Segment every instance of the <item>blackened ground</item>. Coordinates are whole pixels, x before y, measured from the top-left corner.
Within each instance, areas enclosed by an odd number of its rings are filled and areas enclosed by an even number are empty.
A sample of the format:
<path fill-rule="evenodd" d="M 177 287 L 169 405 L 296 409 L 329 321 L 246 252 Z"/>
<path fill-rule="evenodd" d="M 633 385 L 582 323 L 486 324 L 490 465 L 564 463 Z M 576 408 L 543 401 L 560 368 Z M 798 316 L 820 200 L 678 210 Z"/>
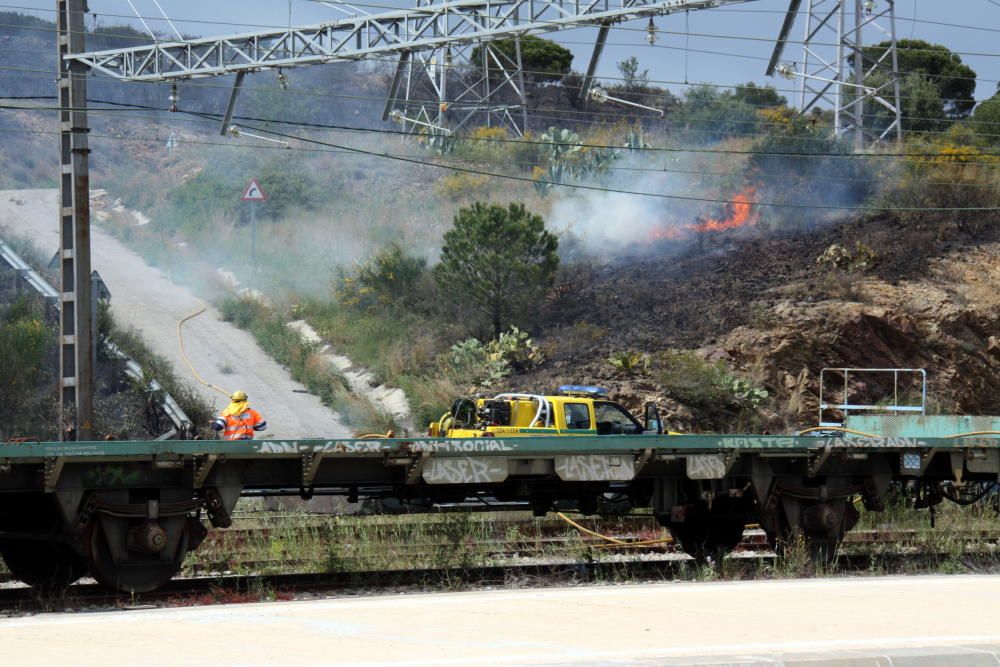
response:
<path fill-rule="evenodd" d="M 735 373 L 749 374 L 772 394 L 763 409 L 765 422 L 795 423 L 812 417 L 817 372 L 824 366 L 914 365 L 927 368 L 935 379 L 943 407 L 971 412 L 1000 409 L 1000 381 L 996 335 L 1000 327 L 988 290 L 975 290 L 976 282 L 1000 271 L 996 258 L 1000 233 L 1000 215 L 972 214 L 976 219 L 926 215 L 905 220 L 893 215 L 871 216 L 808 232 L 765 235 L 751 231 L 716 235 L 682 245 L 669 242 L 637 250 L 632 256 L 608 261 L 588 260 L 566 266 L 555 298 L 544 311 L 539 341 L 549 359 L 544 365 L 515 379 L 519 388 L 546 391 L 565 381 L 592 382 L 608 385 L 636 407 L 641 400 L 658 399 L 683 422 L 701 418 L 715 428 L 735 428 L 746 411 L 731 405 L 719 409 L 677 404 L 658 375 L 656 358 L 667 350 L 692 349 L 711 359 L 723 359 Z M 817 261 L 834 244 L 852 251 L 859 243 L 874 256 L 860 266 Z M 609 356 L 629 351 L 651 355 L 650 368 L 625 372 L 608 362 Z M 796 405 L 784 405 L 796 393 Z"/>

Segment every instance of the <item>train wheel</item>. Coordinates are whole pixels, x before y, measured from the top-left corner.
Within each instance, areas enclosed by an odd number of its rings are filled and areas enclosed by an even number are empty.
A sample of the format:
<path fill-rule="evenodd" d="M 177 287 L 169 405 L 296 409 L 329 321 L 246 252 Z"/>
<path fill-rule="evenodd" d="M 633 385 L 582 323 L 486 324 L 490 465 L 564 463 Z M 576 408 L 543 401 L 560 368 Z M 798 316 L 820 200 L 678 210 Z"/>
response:
<path fill-rule="evenodd" d="M 801 539 L 812 563 L 818 566 L 829 566 L 835 563 L 839 546 L 845 535 L 857 522 L 860 514 L 849 500 L 841 499 L 819 502 L 804 501 L 796 499 L 783 498 L 781 507 L 761 518 L 769 543 L 780 558 L 786 558 L 795 552 L 793 546 Z"/>
<path fill-rule="evenodd" d="M 67 544 L 57 539 L 62 527 L 62 520 L 51 496 L 40 494 L 20 494 L 6 498 L 0 516 L 0 534 L 8 534 L 10 538 L 0 538 L 0 555 L 15 578 L 31 586 L 44 595 L 54 595 L 63 591 L 87 572 L 87 562 Z"/>
<path fill-rule="evenodd" d="M 58 594 L 87 573 L 87 562 L 65 544 L 46 541 L 24 540 L 22 541 L 6 541 L 0 544 L 0 553 L 4 562 L 15 578 L 31 586 L 44 595 Z"/>
<path fill-rule="evenodd" d="M 114 560 L 108 530 L 116 531 L 114 537 L 127 544 L 127 532 L 143 528 L 119 519 L 92 521 L 85 540 L 87 556 L 91 572 L 98 581 L 108 587 L 127 593 L 142 593 L 152 591 L 166 584 L 180 569 L 188 549 L 189 533 L 185 522 L 175 546 L 167 552 L 136 551 L 131 545 L 126 549 L 125 557 Z M 184 517 L 175 518 L 184 521 Z"/>
<path fill-rule="evenodd" d="M 710 505 L 700 500 L 687 506 L 681 517 L 664 514 L 657 517 L 662 525 L 670 529 L 672 535 L 683 551 L 700 563 L 705 563 L 710 559 L 718 563 L 741 542 L 745 525 L 748 517 L 747 508 L 742 500 L 726 498 L 719 498 Z M 684 520 L 673 521 L 679 518 Z"/>
<path fill-rule="evenodd" d="M 691 522 L 671 524 L 669 527 L 672 535 L 684 552 L 700 563 L 706 563 L 710 559 L 718 563 L 741 542 L 744 528 L 744 520 L 738 517 L 713 517 L 708 515 Z"/>

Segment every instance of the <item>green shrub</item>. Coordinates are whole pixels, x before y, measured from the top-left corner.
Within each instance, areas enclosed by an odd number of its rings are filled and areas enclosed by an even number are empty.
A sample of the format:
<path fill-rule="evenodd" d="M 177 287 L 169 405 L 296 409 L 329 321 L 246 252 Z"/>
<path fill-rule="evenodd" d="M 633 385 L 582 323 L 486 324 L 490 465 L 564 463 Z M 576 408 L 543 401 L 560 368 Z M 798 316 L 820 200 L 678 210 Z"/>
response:
<path fill-rule="evenodd" d="M 237 299 L 230 299 L 223 302 L 220 309 L 224 320 L 233 323 L 240 328 L 249 329 L 262 315 L 266 308 L 259 302 L 253 299 L 245 298 L 239 298 Z"/>
<path fill-rule="evenodd" d="M 607 360 L 612 367 L 618 370 L 628 373 L 645 375 L 649 372 L 651 365 L 651 359 L 648 354 L 639 352 L 635 350 L 627 350 L 613 353 L 609 356 Z"/>
<path fill-rule="evenodd" d="M 484 344 L 473 337 L 452 345 L 448 357 L 448 367 L 453 374 L 466 381 L 478 385 L 493 385 L 509 375 L 514 371 L 523 372 L 540 363 L 542 359 L 542 351 L 526 333 L 513 326 L 510 331 L 501 333 L 499 337 Z"/>
<path fill-rule="evenodd" d="M 452 346 L 448 358 L 449 370 L 455 375 L 464 379 L 468 382 L 477 385 L 493 385 L 511 374 L 510 365 L 501 357 L 491 355 L 486 346 L 477 339 L 469 338 Z"/>
<path fill-rule="evenodd" d="M 542 354 L 540 349 L 529 336 L 527 332 L 521 330 L 514 326 L 509 331 L 501 333 L 499 337 L 485 345 L 491 359 L 501 359 L 518 372 L 523 372 L 541 363 L 542 359 Z"/>
<path fill-rule="evenodd" d="M 49 350 L 54 347 L 55 333 L 50 326 L 46 325 L 36 307 L 27 299 L 22 297 L 14 301 L 3 309 L 0 321 L 0 358 L 3 362 L 0 366 L 0 405 L 4 406 L 1 417 L 8 427 L 0 430 L 7 431 L 17 416 L 27 405 L 35 400 L 38 379 Z"/>
<path fill-rule="evenodd" d="M 860 241 L 856 241 L 853 247 L 842 245 L 838 243 L 831 244 L 815 261 L 817 265 L 825 265 L 832 268 L 843 269 L 847 271 L 866 271 L 874 265 L 877 255 L 871 247 Z"/>
<path fill-rule="evenodd" d="M 657 379 L 667 392 L 682 403 L 699 406 L 704 406 L 714 403 L 723 402 L 728 403 L 727 386 L 728 375 L 724 363 L 720 361 L 712 363 L 691 352 L 681 351 L 666 354 L 661 361 L 662 369 Z"/>
<path fill-rule="evenodd" d="M 757 387 L 747 379 L 733 376 L 729 376 L 727 379 L 728 390 L 737 403 L 743 406 L 755 409 L 759 407 L 769 395 L 769 392 L 765 389 Z"/>
<path fill-rule="evenodd" d="M 731 373 L 723 361 L 711 362 L 689 351 L 668 352 L 661 360 L 662 369 L 658 379 L 668 393 L 683 403 L 701 407 L 746 408 L 757 409 L 770 394 L 766 389 L 758 387 L 749 380 Z"/>
<path fill-rule="evenodd" d="M 382 306 L 396 306 L 404 308 L 421 306 L 421 288 L 428 283 L 427 259 L 407 255 L 401 246 L 394 242 L 379 251 L 365 263 L 356 268 L 355 275 L 341 275 L 336 291 L 336 297 L 341 304 L 364 310 Z"/>

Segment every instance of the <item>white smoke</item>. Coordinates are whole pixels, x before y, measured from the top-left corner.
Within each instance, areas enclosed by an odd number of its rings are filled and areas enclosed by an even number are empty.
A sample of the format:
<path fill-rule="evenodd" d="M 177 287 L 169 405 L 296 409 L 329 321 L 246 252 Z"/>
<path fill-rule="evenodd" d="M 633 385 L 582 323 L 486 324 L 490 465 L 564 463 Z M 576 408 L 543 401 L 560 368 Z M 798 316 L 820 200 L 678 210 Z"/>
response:
<path fill-rule="evenodd" d="M 571 240 L 586 254 L 606 256 L 610 253 L 639 252 L 658 244 L 657 234 L 692 223 L 706 208 L 688 200 L 614 192 L 575 190 L 566 189 L 561 192 L 563 196 L 553 204 L 549 218 L 552 228 Z M 669 195 L 699 196 L 705 185 L 699 186 L 686 174 L 661 171 L 643 171 L 636 168 L 651 168 L 655 160 L 631 157 L 615 164 L 613 176 L 602 175 L 583 183 L 612 189 Z"/>

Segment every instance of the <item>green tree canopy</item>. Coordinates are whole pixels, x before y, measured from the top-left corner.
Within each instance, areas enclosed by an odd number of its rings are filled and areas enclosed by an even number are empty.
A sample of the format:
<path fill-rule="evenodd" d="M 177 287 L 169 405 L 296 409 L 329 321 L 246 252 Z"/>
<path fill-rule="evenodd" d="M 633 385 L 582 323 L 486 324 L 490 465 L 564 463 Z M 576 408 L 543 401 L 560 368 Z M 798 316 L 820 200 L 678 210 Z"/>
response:
<path fill-rule="evenodd" d="M 258 182 L 268 197 L 267 201 L 259 203 L 258 214 L 264 217 L 276 220 L 288 214 L 292 208 L 315 210 L 323 199 L 332 195 L 333 184 L 321 184 L 316 174 L 300 169 L 294 158 L 282 157 L 265 163 L 259 169 Z"/>
<path fill-rule="evenodd" d="M 897 41 L 897 54 L 900 73 L 904 78 L 908 75 L 921 75 L 934 85 L 942 102 L 946 117 L 953 120 L 965 118 L 971 113 L 976 103 L 974 96 L 977 72 L 962 62 L 962 58 L 943 45 L 930 43 L 923 40 L 903 39 Z M 891 45 L 891 41 L 884 41 L 876 45 L 865 48 L 864 56 L 868 67 L 879 60 Z M 878 71 L 891 71 L 891 60 L 886 58 L 878 65 Z M 908 101 L 920 104 L 920 100 L 907 100 L 903 99 L 904 114 L 910 115 L 907 106 Z"/>
<path fill-rule="evenodd" d="M 733 94 L 734 99 L 741 101 L 750 106 L 757 108 L 787 106 L 787 99 L 779 94 L 775 88 L 771 86 L 758 86 L 753 82 L 749 82 L 743 85 L 737 86 Z"/>
<path fill-rule="evenodd" d="M 933 131 L 942 131 L 951 125 L 952 121 L 948 116 L 938 88 L 932 81 L 919 74 L 905 74 L 900 76 L 900 91 L 904 131 L 920 132 Z M 881 130 L 889 126 L 894 121 L 894 114 L 880 104 L 868 100 L 864 107 L 866 116 L 865 123 L 868 128 Z M 866 82 L 869 86 L 878 87 L 889 82 L 890 74 L 883 72 L 876 72 L 870 76 Z"/>
<path fill-rule="evenodd" d="M 453 228 L 445 233 L 440 262 L 433 271 L 440 292 L 455 304 L 475 310 L 488 318 L 495 336 L 499 336 L 504 327 L 535 308 L 553 282 L 558 263 L 558 238 L 546 230 L 542 217 L 531 213 L 521 204 L 510 204 L 508 208 L 477 202 L 470 207 L 461 209 L 455 217 Z"/>
<path fill-rule="evenodd" d="M 685 141 L 697 143 L 710 143 L 731 136 L 745 136 L 753 134 L 762 120 L 755 107 L 738 98 L 731 91 L 723 91 L 709 84 L 690 87 L 685 93 L 684 101 L 675 110 L 676 114 L 669 114 L 666 118 L 667 125 L 675 132 L 681 133 Z"/>
<path fill-rule="evenodd" d="M 37 401 L 39 385 L 43 385 L 42 373 L 47 353 L 54 344 L 54 333 L 45 323 L 37 307 L 25 298 L 20 298 L 11 303 L 0 307 L 0 358 L 3 362 L 0 366 L 0 405 L 5 406 L 0 415 L 0 437 L 18 436 L 17 429 L 27 426 L 32 429 L 38 426 L 24 424 L 19 418 L 33 401 Z"/>
<path fill-rule="evenodd" d="M 648 69 L 640 70 L 639 62 L 637 57 L 633 55 L 622 61 L 618 62 L 616 66 L 623 80 L 625 90 L 632 91 L 644 89 L 648 85 L 649 79 L 649 73 Z"/>
<path fill-rule="evenodd" d="M 977 106 L 973 115 L 974 124 L 974 128 L 977 134 L 991 143 L 1000 144 L 1000 91 L 991 98 L 982 102 Z"/>
<path fill-rule="evenodd" d="M 558 81 L 569 72 L 574 57 L 571 51 L 553 41 L 529 35 L 520 37 L 521 58 L 526 78 L 536 81 Z M 490 46 L 505 56 L 512 62 L 516 62 L 516 45 L 514 39 L 503 39 L 490 42 Z M 472 50 L 471 61 L 476 66 L 482 67 L 482 48 L 478 46 Z M 490 67 L 496 70 L 496 63 L 491 62 Z"/>

